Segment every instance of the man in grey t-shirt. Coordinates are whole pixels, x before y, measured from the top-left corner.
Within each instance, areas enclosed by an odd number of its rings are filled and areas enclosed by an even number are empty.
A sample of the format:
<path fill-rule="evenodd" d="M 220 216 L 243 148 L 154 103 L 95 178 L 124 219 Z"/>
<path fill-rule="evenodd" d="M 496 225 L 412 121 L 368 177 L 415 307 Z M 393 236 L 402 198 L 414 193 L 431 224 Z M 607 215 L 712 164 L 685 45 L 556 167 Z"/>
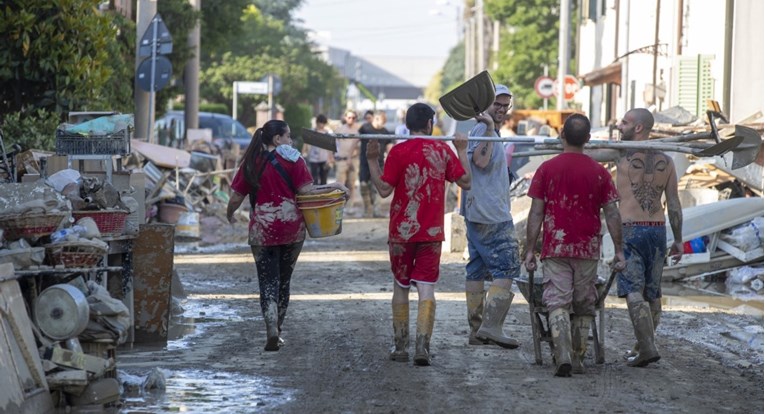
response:
<path fill-rule="evenodd" d="M 470 136 L 496 137 L 498 141 L 470 141 L 468 152 L 473 183 L 471 190 L 462 192 L 460 212 L 465 218 L 470 259 L 466 267 L 466 297 L 470 329 L 469 344 L 474 345 L 493 343 L 505 348 L 517 348 L 520 343 L 504 334 L 503 325 L 514 295 L 511 291 L 512 281 L 520 275 L 520 263 L 517 240 L 514 235 L 514 227 L 510 211 L 509 178 L 503 143 L 499 139 L 498 129 L 512 108 L 512 95 L 505 85 L 496 85 L 495 101 L 485 112 L 475 116 L 478 122 L 470 132 Z M 484 283 L 491 280 L 488 292 L 484 292 Z"/>

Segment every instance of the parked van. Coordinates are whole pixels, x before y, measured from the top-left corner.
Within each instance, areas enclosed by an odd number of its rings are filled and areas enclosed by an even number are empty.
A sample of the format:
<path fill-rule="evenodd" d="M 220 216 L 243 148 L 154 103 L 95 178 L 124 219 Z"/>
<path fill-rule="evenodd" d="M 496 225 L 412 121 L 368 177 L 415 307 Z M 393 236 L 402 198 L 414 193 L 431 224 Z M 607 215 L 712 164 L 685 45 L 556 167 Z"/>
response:
<path fill-rule="evenodd" d="M 238 144 L 242 150 L 246 149 L 251 139 L 251 135 L 241 123 L 235 120 L 230 116 L 225 114 L 206 112 L 199 112 L 199 129 L 212 129 L 212 137 L 215 144 L 221 147 L 229 147 L 234 143 Z M 185 127 L 184 111 L 168 111 L 160 118 L 155 121 L 155 142 L 164 145 L 178 148 L 182 148 L 187 144 L 183 142 Z"/>

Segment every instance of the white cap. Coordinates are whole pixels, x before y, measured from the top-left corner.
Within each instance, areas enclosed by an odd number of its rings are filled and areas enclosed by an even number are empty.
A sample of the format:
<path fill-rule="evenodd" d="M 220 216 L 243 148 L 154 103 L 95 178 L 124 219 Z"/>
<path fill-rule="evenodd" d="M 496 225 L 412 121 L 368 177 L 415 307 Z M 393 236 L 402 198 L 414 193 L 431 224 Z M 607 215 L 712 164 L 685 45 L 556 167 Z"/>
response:
<path fill-rule="evenodd" d="M 507 86 L 500 84 L 496 84 L 495 87 L 495 96 L 506 95 L 512 97 L 512 93 L 510 91 Z"/>

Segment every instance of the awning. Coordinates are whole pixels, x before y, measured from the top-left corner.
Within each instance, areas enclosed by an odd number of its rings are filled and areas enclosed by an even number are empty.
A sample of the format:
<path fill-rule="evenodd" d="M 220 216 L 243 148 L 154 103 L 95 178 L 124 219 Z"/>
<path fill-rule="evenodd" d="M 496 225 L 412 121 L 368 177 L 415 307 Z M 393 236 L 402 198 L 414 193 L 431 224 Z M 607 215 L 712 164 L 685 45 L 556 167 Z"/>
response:
<path fill-rule="evenodd" d="M 621 72 L 622 66 L 621 62 L 616 62 L 607 66 L 593 70 L 593 71 L 581 76 L 584 86 L 593 86 L 603 84 L 614 84 L 621 85 Z"/>

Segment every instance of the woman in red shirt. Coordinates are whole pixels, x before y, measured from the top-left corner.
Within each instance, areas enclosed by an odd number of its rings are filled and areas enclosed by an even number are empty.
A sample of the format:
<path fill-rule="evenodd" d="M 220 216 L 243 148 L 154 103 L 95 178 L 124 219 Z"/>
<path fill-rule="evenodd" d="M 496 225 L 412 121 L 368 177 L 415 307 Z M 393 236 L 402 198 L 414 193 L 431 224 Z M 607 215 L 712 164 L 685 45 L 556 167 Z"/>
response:
<path fill-rule="evenodd" d="M 323 186 L 314 186 L 312 177 L 305 162 L 298 151 L 292 147 L 292 140 L 288 124 L 280 120 L 270 120 L 263 127 L 257 129 L 230 186 L 233 190 L 227 208 L 228 221 L 234 223 L 234 213 L 248 196 L 251 207 L 249 226 L 249 243 L 255 260 L 259 283 L 260 303 L 267 331 L 266 351 L 278 351 L 283 342 L 279 336 L 289 302 L 291 275 L 305 239 L 306 230 L 303 217 L 297 205 L 297 195 L 320 194 L 340 190 L 348 194 L 348 189 L 338 182 Z"/>

